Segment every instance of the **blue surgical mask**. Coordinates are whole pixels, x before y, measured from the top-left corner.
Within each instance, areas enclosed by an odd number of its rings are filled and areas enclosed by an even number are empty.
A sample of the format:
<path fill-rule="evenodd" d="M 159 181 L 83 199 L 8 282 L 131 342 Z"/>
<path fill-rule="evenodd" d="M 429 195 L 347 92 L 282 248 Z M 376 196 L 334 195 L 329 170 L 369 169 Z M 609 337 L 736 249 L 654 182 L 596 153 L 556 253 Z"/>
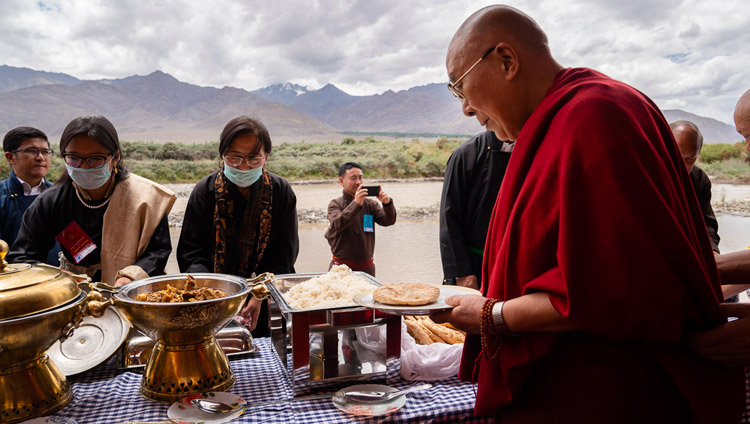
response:
<path fill-rule="evenodd" d="M 262 174 L 263 167 L 261 166 L 247 170 L 241 170 L 224 164 L 223 172 L 229 181 L 240 187 L 248 187 L 256 182 Z"/>
<path fill-rule="evenodd" d="M 90 190 L 97 189 L 101 187 L 107 182 L 111 175 L 109 162 L 99 168 L 88 169 L 72 167 L 66 163 L 65 165 L 70 178 L 83 189 Z"/>

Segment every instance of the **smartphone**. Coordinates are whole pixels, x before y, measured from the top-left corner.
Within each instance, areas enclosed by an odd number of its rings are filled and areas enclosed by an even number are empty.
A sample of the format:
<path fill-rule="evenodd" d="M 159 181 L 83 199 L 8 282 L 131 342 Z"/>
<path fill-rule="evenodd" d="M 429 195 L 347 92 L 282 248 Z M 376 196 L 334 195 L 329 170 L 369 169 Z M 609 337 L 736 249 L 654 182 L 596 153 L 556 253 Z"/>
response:
<path fill-rule="evenodd" d="M 380 186 L 363 186 L 367 191 L 367 196 L 378 196 L 380 193 Z"/>

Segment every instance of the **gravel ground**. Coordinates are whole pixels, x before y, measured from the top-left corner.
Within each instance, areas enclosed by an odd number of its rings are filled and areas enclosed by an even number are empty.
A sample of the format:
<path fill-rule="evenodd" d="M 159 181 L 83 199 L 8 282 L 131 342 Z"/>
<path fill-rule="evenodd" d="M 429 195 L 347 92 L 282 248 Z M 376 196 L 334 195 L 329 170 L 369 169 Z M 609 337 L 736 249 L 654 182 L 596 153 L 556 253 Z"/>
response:
<path fill-rule="evenodd" d="M 720 202 L 712 204 L 715 214 L 726 214 L 746 217 L 750 217 L 750 200 L 734 200 L 736 201 Z"/>

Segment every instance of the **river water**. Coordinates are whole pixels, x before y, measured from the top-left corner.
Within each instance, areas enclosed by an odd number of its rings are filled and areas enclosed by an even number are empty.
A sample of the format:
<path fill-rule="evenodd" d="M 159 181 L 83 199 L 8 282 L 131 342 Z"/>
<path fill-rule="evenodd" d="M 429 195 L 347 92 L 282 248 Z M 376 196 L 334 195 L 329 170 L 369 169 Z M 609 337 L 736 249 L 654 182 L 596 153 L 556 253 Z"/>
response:
<path fill-rule="evenodd" d="M 376 227 L 376 238 L 375 261 L 377 279 L 384 283 L 399 282 L 421 282 L 437 284 L 442 280 L 442 272 L 439 249 L 438 218 L 425 219 L 400 219 L 391 227 Z M 300 251 L 295 267 L 297 272 L 326 272 L 331 258 L 329 245 L 323 235 L 327 227 L 327 223 L 301 223 L 299 227 Z M 425 208 L 434 209 L 439 203 L 442 186 L 440 181 L 424 182 L 394 182 L 382 183 L 382 187 L 394 200 L 397 210 L 404 210 Z M 731 215 L 718 215 L 721 251 L 726 253 L 750 247 L 750 218 Z M 341 195 L 341 187 L 337 184 L 292 185 L 298 200 L 298 209 L 325 209 L 330 200 Z M 714 184 L 713 189 L 713 201 L 750 200 L 750 186 L 742 185 Z M 178 272 L 173 253 L 166 272 Z M 173 245 L 176 250 L 180 228 L 172 228 Z M 185 199 L 181 199 L 174 208 L 184 208 Z M 365 182 L 370 185 L 378 182 Z"/>

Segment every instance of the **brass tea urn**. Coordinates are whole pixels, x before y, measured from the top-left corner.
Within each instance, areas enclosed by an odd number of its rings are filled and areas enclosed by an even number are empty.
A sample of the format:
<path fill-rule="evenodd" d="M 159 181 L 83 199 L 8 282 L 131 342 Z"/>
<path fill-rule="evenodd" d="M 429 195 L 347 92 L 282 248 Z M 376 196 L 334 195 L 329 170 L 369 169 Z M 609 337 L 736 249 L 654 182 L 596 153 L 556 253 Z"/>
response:
<path fill-rule="evenodd" d="M 273 278 L 273 274 L 264 274 L 252 280 L 230 275 L 207 273 L 156 276 L 131 282 L 119 288 L 115 288 L 99 283 L 93 284 L 89 300 L 89 311 L 96 302 L 92 302 L 95 291 L 112 292 L 110 299 L 96 307 L 112 304 L 134 326 L 156 342 L 147 362 L 140 388 L 141 395 L 149 399 L 162 402 L 174 402 L 190 394 L 214 391 L 225 391 L 232 387 L 236 381 L 228 360 L 215 338 L 216 333 L 238 314 L 249 294 L 261 299 L 271 294 L 263 283 Z M 197 288 L 206 287 L 224 291 L 226 296 L 207 300 L 184 302 L 162 303 L 137 300 L 138 294 L 159 292 L 171 286 L 178 289 L 185 287 L 189 280 Z"/>
<path fill-rule="evenodd" d="M 9 264 L 4 259 L 8 251 L 8 244 L 0 239 L 0 422 L 15 423 L 50 414 L 65 407 L 74 397 L 65 377 L 48 357 L 46 351 L 57 340 L 63 340 L 69 336 L 82 317 L 86 295 L 78 286 L 79 280 L 49 265 Z"/>

